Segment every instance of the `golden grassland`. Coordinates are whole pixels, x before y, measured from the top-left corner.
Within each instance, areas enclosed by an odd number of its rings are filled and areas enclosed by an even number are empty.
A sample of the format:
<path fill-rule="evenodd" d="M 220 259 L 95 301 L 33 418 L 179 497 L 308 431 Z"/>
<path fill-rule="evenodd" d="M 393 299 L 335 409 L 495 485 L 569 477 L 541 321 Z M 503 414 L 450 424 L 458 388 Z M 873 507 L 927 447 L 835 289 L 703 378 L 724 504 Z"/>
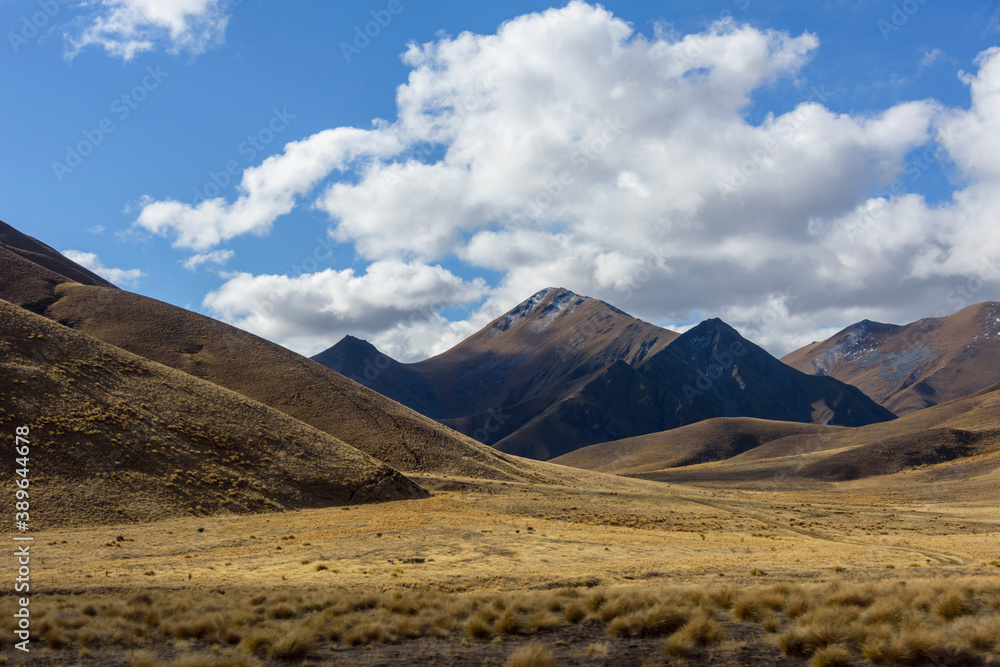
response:
<path fill-rule="evenodd" d="M 379 648 L 399 649 L 413 643 L 423 649 L 450 646 L 493 656 L 498 665 L 509 654 L 509 664 L 544 665 L 542 655 L 551 654 L 552 664 L 587 654 L 592 664 L 624 664 L 613 659 L 617 643 L 646 639 L 646 661 L 679 662 L 709 656 L 723 660 L 752 652 L 808 660 L 815 665 L 848 665 L 862 659 L 874 664 L 983 664 L 1000 649 L 1000 581 L 964 578 L 893 582 L 847 583 L 836 579 L 824 584 L 777 583 L 740 587 L 730 584 L 663 585 L 449 593 L 434 589 L 392 589 L 367 592 L 341 589 L 264 591 L 192 596 L 190 591 L 154 589 L 126 595 L 97 592 L 40 596 L 34 607 L 35 629 L 45 656 L 140 665 L 243 664 L 313 660 L 312 664 L 377 655 Z M 6 613 L 2 633 L 5 650 L 12 642 L 13 620 Z"/>
<path fill-rule="evenodd" d="M 434 491 L 430 498 L 371 505 L 242 516 L 173 519 L 151 524 L 53 530 L 37 534 L 32 564 L 34 656 L 51 664 L 153 665 L 288 664 L 625 665 L 696 664 L 853 665 L 968 665 L 997 663 L 1000 630 L 1000 522 L 995 502 L 922 499 L 846 486 L 839 492 L 754 492 L 695 488 L 624 479 L 617 490 L 424 477 L 416 480 Z M 14 598 L 0 598 L 0 655 L 18 664 L 10 627 Z"/>

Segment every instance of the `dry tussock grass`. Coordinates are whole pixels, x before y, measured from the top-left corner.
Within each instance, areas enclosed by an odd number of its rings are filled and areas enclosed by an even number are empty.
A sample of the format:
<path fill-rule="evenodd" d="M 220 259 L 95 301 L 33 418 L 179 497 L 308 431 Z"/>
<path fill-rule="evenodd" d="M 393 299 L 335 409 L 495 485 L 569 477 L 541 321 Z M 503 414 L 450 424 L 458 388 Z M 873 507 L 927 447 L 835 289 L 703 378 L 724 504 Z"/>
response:
<path fill-rule="evenodd" d="M 992 579 L 918 580 L 909 583 L 761 585 L 738 591 L 726 586 L 614 587 L 586 590 L 574 588 L 528 591 L 449 593 L 435 590 L 402 589 L 379 592 L 273 590 L 262 593 L 233 591 L 225 595 L 159 590 L 134 595 L 106 593 L 37 596 L 33 599 L 35 640 L 70 661 L 76 656 L 135 654 L 134 665 L 256 664 L 260 661 L 297 662 L 318 657 L 325 648 L 401 643 L 421 638 L 490 641 L 505 636 L 551 638 L 575 624 L 587 624 L 604 631 L 611 641 L 590 646 L 591 656 L 611 652 L 615 641 L 637 638 L 662 638 L 665 655 L 671 659 L 696 660 L 724 644 L 738 625 L 764 625 L 766 639 L 791 658 L 822 667 L 852 664 L 901 665 L 939 664 L 948 665 L 979 664 L 1000 651 L 1000 583 Z M 548 651 L 530 643 L 510 655 L 508 665 L 546 665 Z M 11 599 L 0 600 L 0 654 L 12 652 Z"/>
<path fill-rule="evenodd" d="M 506 664 L 506 667 L 555 667 L 557 663 L 554 655 L 551 650 L 542 645 L 536 643 L 532 643 L 524 646 L 516 650 L 511 656 Z"/>

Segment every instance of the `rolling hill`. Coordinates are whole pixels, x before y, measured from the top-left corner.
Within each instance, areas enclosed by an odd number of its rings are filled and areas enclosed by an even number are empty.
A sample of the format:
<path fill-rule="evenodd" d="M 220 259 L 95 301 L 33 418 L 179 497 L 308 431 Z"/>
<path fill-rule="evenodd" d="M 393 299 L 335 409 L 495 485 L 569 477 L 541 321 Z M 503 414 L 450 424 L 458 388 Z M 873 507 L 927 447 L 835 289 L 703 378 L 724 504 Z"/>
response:
<path fill-rule="evenodd" d="M 545 461 L 587 445 L 657 432 L 716 417 L 751 417 L 811 423 L 853 426 L 893 419 L 892 413 L 871 401 L 861 391 L 832 378 L 808 375 L 786 366 L 718 319 L 708 320 L 681 335 L 638 320 L 604 302 L 551 287 L 536 294 L 465 341 L 436 357 L 412 364 L 397 363 L 366 342 L 348 337 L 313 359 L 501 451 Z"/>
<path fill-rule="evenodd" d="M 715 418 L 667 431 L 588 446 L 553 459 L 553 463 L 615 474 L 628 475 L 728 459 L 772 441 L 793 436 L 833 432 L 844 427 L 839 427 L 746 418 Z"/>
<path fill-rule="evenodd" d="M 1000 303 L 984 302 L 969 306 L 950 316 L 923 319 L 905 326 L 877 323 L 866 320 L 846 328 L 825 341 L 814 343 L 789 354 L 781 360 L 806 373 L 833 377 L 856 386 L 885 407 L 901 415 L 969 395 L 1000 381 Z"/>
<path fill-rule="evenodd" d="M 55 286 L 68 281 L 115 289 L 113 285 L 95 274 L 66 258 L 50 247 L 0 221 L 0 284 L 3 288 L 0 298 L 40 314 L 54 301 L 53 292 Z"/>
<path fill-rule="evenodd" d="M 0 298 L 22 306 L 31 305 L 47 317 L 104 342 L 236 392 L 282 412 L 347 443 L 404 472 L 522 480 L 548 479 L 537 466 L 508 457 L 346 378 L 317 363 L 270 342 L 220 322 L 177 307 L 113 287 L 46 246 L 5 225 L 6 237 L 0 241 L 0 249 L 17 256 L 18 264 L 0 275 Z M 33 255 L 21 255 L 23 247 L 35 248 Z"/>
<path fill-rule="evenodd" d="M 553 462 L 587 469 L 628 475 L 653 480 L 687 484 L 724 482 L 754 488 L 762 484 L 851 481 L 905 473 L 917 469 L 926 470 L 930 480 L 986 478 L 1000 468 L 1000 383 L 975 394 L 922 410 L 892 421 L 851 429 L 743 419 L 718 419 L 652 435 L 596 445 L 558 458 Z"/>
<path fill-rule="evenodd" d="M 10 437 L 3 438 L 3 451 L 12 465 L 15 459 L 14 428 L 29 425 L 30 524 L 33 530 L 68 524 L 115 524 L 189 515 L 256 512 L 363 503 L 425 497 L 428 493 L 397 471 L 333 437 L 244 396 L 118 349 L 4 301 L 0 301 L 0 426 Z M 9 474 L 4 483 L 4 496 L 13 499 L 15 477 Z"/>

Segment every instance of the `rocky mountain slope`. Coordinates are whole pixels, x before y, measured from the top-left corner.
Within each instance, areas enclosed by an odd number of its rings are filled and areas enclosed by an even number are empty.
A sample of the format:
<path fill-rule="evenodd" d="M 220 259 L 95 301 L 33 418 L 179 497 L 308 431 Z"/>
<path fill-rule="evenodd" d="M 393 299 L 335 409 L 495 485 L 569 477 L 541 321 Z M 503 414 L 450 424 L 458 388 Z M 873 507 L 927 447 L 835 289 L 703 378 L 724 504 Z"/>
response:
<path fill-rule="evenodd" d="M 742 416 L 810 423 L 854 426 L 893 419 L 892 413 L 880 407 L 855 388 L 831 378 L 806 375 L 783 364 L 720 320 L 709 320 L 681 335 L 639 320 L 605 303 L 555 287 L 539 292 L 462 343 L 440 355 L 414 364 L 399 364 L 366 342 L 348 337 L 314 359 L 440 421 L 506 453 L 546 460 L 590 444 L 651 433 L 715 417 Z"/>
<path fill-rule="evenodd" d="M 925 319 L 903 326 L 864 321 L 846 328 L 827 340 L 811 344 L 784 357 L 782 361 L 806 373 L 832 377 L 852 384 L 895 413 L 901 415 L 971 394 L 1000 381 L 1000 303 L 986 302 L 969 306 L 950 316 Z"/>

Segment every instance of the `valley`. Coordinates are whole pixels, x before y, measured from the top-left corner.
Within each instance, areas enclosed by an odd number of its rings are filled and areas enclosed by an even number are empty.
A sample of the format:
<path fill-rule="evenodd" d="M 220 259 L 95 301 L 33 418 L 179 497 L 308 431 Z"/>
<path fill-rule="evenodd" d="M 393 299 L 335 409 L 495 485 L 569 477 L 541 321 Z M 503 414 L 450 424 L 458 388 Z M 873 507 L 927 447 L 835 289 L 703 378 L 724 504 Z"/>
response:
<path fill-rule="evenodd" d="M 796 630 L 798 616 L 777 608 L 758 618 L 739 601 L 756 595 L 807 596 L 857 590 L 871 600 L 853 608 L 858 615 L 890 598 L 889 590 L 927 591 L 932 602 L 952 592 L 983 586 L 983 620 L 1000 616 L 1000 520 L 995 511 L 998 479 L 995 475 L 972 500 L 951 490 L 923 495 L 904 475 L 872 485 L 807 490 L 739 491 L 584 475 L 570 486 L 487 481 L 465 478 L 415 478 L 433 494 L 428 499 L 255 515 L 172 519 L 155 523 L 52 530 L 36 534 L 36 610 L 44 609 L 41 659 L 69 664 L 81 656 L 109 665 L 152 664 L 203 664 L 337 664 L 390 665 L 406 656 L 448 656 L 449 664 L 504 664 L 521 647 L 541 642 L 561 664 L 670 664 L 711 659 L 716 664 L 801 664 L 802 657 L 782 651 L 778 638 Z M 725 636 L 702 645 L 665 649 L 677 629 L 619 630 L 653 590 L 659 599 L 732 596 L 733 600 L 711 612 Z M 956 656 L 986 655 L 950 641 L 930 649 L 949 665 Z M 633 608 L 587 607 L 599 598 L 632 600 Z M 280 643 L 293 629 L 301 648 Z M 136 605 L 142 610 L 134 627 L 126 619 Z M 931 614 L 931 626 L 951 627 Z M 566 611 L 581 603 L 580 619 Z M 5 641 L 1 655 L 16 658 Z M 13 600 L 4 596 L 0 603 L 6 612 Z M 772 630 L 759 625 L 772 617 Z"/>

